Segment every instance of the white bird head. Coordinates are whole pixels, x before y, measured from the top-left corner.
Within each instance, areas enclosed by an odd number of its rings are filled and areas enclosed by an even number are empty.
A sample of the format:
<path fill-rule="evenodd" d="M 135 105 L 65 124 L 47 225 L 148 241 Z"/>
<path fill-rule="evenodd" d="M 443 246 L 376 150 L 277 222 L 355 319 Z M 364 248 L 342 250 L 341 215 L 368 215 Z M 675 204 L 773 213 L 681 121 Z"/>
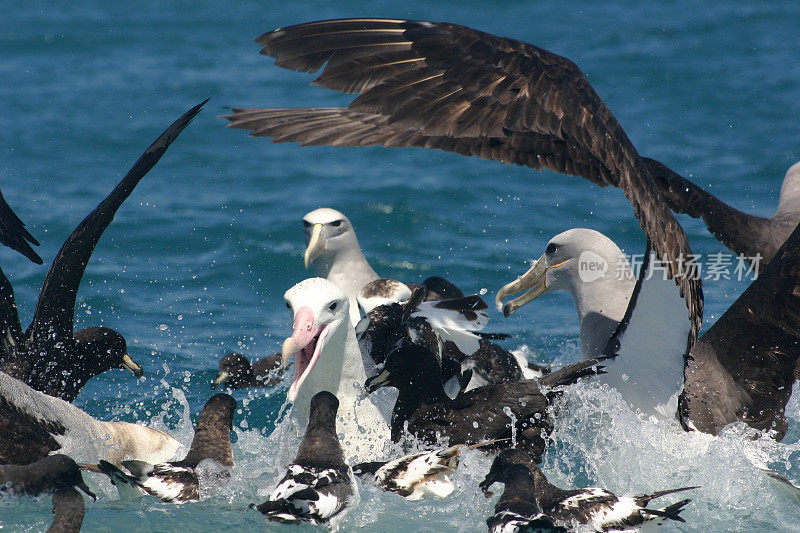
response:
<path fill-rule="evenodd" d="M 351 252 L 357 249 L 360 254 L 360 248 L 352 225 L 347 217 L 339 211 L 329 208 L 320 208 L 306 214 L 303 218 L 303 222 L 305 230 L 306 249 L 304 255 L 304 260 L 306 268 L 319 259 L 326 263 L 330 264 L 340 252 Z M 315 267 L 315 272 L 319 273 L 320 269 Z"/>
<path fill-rule="evenodd" d="M 544 294 L 559 290 L 569 291 L 576 299 L 576 292 L 591 291 L 592 283 L 614 277 L 619 273 L 630 278 L 630 267 L 623 253 L 613 241 L 601 233 L 594 230 L 582 228 L 574 228 L 557 235 L 549 241 L 544 253 L 537 260 L 533 261 L 531 268 L 517 279 L 501 288 L 496 295 L 495 302 L 498 308 L 507 317 L 525 304 Z M 528 290 L 524 294 L 504 304 L 503 300 L 509 296 Z M 631 277 L 628 281 L 632 284 L 635 280 Z"/>
<path fill-rule="evenodd" d="M 298 283 L 286 292 L 284 297 L 293 319 L 293 335 L 284 341 L 282 351 L 282 361 L 285 366 L 293 353 L 295 357 L 295 374 L 287 396 L 294 403 L 304 383 L 309 382 L 308 391 L 309 397 L 324 389 L 336 393 L 342 366 L 347 329 L 351 326 L 349 315 L 349 301 L 347 295 L 333 283 L 321 278 L 311 278 Z"/>

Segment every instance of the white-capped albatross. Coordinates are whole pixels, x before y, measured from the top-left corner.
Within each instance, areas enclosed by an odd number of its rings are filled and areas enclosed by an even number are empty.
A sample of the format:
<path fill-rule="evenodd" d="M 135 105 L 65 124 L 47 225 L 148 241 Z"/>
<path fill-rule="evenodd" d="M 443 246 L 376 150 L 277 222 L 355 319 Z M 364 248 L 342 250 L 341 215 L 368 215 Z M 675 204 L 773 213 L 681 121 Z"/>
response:
<path fill-rule="evenodd" d="M 692 337 L 696 339 L 702 319 L 702 284 L 693 265 L 684 265 L 681 259 L 692 256 L 688 239 L 653 182 L 648 168 L 616 119 L 574 62 L 536 46 L 450 23 L 361 18 L 312 22 L 278 29 L 257 37 L 262 54 L 274 57 L 279 67 L 309 72 L 323 71 L 314 81 L 315 85 L 359 95 L 347 108 L 233 109 L 228 127 L 248 129 L 253 136 L 272 137 L 274 142 L 297 142 L 303 145 L 417 147 L 433 148 L 504 162 L 580 175 L 599 185 L 613 185 L 622 188 L 658 258 L 666 265 L 669 277 L 679 285 L 692 319 Z"/>
<path fill-rule="evenodd" d="M 321 391 L 327 391 L 335 395 L 339 401 L 337 428 L 343 436 L 341 442 L 348 458 L 356 456 L 362 461 L 380 455 L 390 435 L 387 416 L 383 415 L 374 397 L 366 397 L 364 389 L 366 374 L 361 352 L 350 320 L 349 299 L 342 289 L 330 281 L 320 278 L 309 278 L 295 285 L 285 293 L 285 300 L 293 318 L 293 335 L 284 341 L 282 349 L 283 365 L 295 354 L 294 377 L 288 392 L 288 401 L 293 403 L 291 414 L 302 425 L 306 424 L 312 398 Z"/>
<path fill-rule="evenodd" d="M 304 262 L 307 269 L 312 263 L 315 277 L 327 279 L 341 288 L 347 295 L 350 301 L 350 317 L 353 325 L 357 324 L 361 318 L 356 296 L 364 285 L 379 278 L 364 256 L 352 225 L 347 217 L 337 210 L 323 207 L 308 213 L 302 218 L 305 230 L 306 248 L 304 255 Z"/>
<path fill-rule="evenodd" d="M 336 284 L 347 294 L 350 301 L 350 315 L 353 326 L 357 325 L 361 318 L 361 312 L 366 313 L 378 305 L 390 302 L 400 302 L 406 300 L 411 291 L 417 284 L 405 284 L 379 277 L 372 268 L 362 252 L 352 224 L 344 214 L 332 208 L 319 208 L 306 214 L 303 218 L 306 246 L 304 261 L 306 268 L 313 264 L 315 276 L 326 279 Z M 463 293 L 451 283 L 437 276 L 426 278 L 422 283 L 428 290 L 427 300 L 461 297 Z"/>
<path fill-rule="evenodd" d="M 647 281 L 641 274 L 633 291 L 628 283 L 601 280 L 597 287 L 603 291 L 602 298 L 588 286 L 599 282 L 580 279 L 578 263 L 583 252 L 594 252 L 593 243 L 602 243 L 607 249 L 609 240 L 590 237 L 595 233 L 589 230 L 571 230 L 553 238 L 545 253 L 527 273 L 501 290 L 496 300 L 499 306 L 505 297 L 530 288 L 528 293 L 502 306 L 506 315 L 550 290 L 569 290 L 578 308 L 600 309 L 604 319 L 594 334 L 583 336 L 585 325 L 581 324 L 581 353 L 617 353 L 617 357 L 606 364 L 609 375 L 619 375 L 619 369 L 641 369 L 645 386 L 674 386 L 676 365 L 683 363 L 682 379 L 677 388 L 682 391 L 678 400 L 678 416 L 684 428 L 717 435 L 727 424 L 742 421 L 755 429 L 768 431 L 780 441 L 788 430 L 784 412 L 799 373 L 800 351 L 800 229 L 799 225 L 759 275 L 707 332 L 694 345 L 687 341 L 688 326 L 678 319 L 678 295 L 664 290 L 671 287 L 657 276 Z M 631 401 L 641 391 L 625 389 L 630 380 L 617 384 L 626 400 Z M 603 341 L 603 333 L 613 329 L 607 340 Z"/>
<path fill-rule="evenodd" d="M 110 422 L 97 420 L 82 410 L 63 400 L 49 396 L 0 371 L 0 463 L 17 464 L 30 464 L 52 453 L 67 454 L 79 461 L 96 464 L 101 458 L 117 466 L 125 459 L 140 460 L 155 464 L 170 460 L 181 447 L 181 443 L 162 430 L 125 422 Z"/>
<path fill-rule="evenodd" d="M 626 257 L 613 241 L 597 231 L 576 227 L 553 237 L 548 243 L 545 251 L 520 278 L 500 289 L 495 299 L 497 305 L 507 317 L 524 304 L 549 292 L 563 290 L 571 295 L 579 317 L 581 357 L 587 359 L 608 353 L 607 344 L 625 318 L 637 281 Z M 687 340 L 690 330 L 690 321 L 677 287 L 657 270 L 651 275 L 642 267 L 642 288 L 637 294 L 637 313 L 627 327 L 625 351 L 613 351 L 619 356 L 606 363 L 606 374 L 597 378 L 617 389 L 628 403 L 644 412 L 674 417 L 677 398 L 683 384 Z M 525 294 L 503 305 L 503 298 L 525 290 Z M 658 323 L 660 327 L 653 327 L 652 322 Z"/>

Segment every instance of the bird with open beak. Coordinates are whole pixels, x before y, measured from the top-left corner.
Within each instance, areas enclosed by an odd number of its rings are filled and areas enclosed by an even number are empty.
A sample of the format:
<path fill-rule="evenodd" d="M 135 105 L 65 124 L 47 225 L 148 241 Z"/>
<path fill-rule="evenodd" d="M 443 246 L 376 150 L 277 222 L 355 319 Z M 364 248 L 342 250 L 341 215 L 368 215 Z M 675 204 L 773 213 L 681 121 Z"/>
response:
<path fill-rule="evenodd" d="M 311 398 L 320 391 L 327 391 L 336 395 L 340 402 L 338 428 L 346 436 L 341 440 L 348 456 L 373 457 L 381 452 L 389 437 L 388 415 L 389 407 L 382 413 L 375 398 L 365 398 L 364 387 L 366 376 L 361 352 L 350 319 L 349 299 L 342 289 L 330 281 L 319 278 L 310 278 L 299 283 L 286 292 L 285 299 L 293 319 L 293 334 L 284 341 L 282 348 L 282 365 L 286 365 L 294 355 L 294 376 L 287 395 L 288 401 L 293 403 L 292 414 L 302 422 L 309 411 Z"/>
<path fill-rule="evenodd" d="M 581 357 L 587 359 L 601 355 L 603 349 L 625 314 L 636 281 L 627 259 L 617 245 L 603 234 L 589 229 L 575 228 L 554 236 L 548 243 L 544 254 L 532 264 L 531 268 L 516 280 L 498 290 L 495 300 L 498 309 L 507 317 L 529 302 L 545 294 L 560 290 L 568 292 L 574 300 L 580 323 Z M 519 297 L 503 303 L 507 297 L 527 290 Z"/>
<path fill-rule="evenodd" d="M 353 227 L 348 218 L 339 211 L 329 208 L 320 208 L 306 214 L 303 218 L 305 231 L 306 249 L 304 255 L 305 268 L 313 264 L 315 276 L 329 280 L 340 287 L 348 296 L 350 305 L 350 316 L 353 326 L 361 319 L 356 298 L 359 292 L 364 285 L 379 278 L 367 261 L 362 252 Z"/>

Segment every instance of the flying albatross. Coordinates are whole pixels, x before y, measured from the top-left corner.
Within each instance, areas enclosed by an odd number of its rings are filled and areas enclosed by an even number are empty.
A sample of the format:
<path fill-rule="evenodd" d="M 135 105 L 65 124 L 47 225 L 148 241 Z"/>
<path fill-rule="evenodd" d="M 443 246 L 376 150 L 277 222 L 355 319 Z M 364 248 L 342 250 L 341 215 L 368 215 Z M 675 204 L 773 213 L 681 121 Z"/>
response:
<path fill-rule="evenodd" d="M 687 342 L 688 326 L 678 319 L 677 294 L 657 273 L 643 274 L 649 268 L 646 256 L 635 287 L 626 279 L 632 277 L 628 263 L 609 263 L 622 253 L 611 240 L 591 230 L 573 229 L 556 236 L 548 244 L 545 252 L 524 275 L 499 290 L 496 301 L 507 316 L 526 303 L 548 292 L 565 289 L 572 295 L 581 321 L 581 351 L 584 358 L 616 352 L 617 357 L 606 362 L 607 376 L 618 377 L 614 384 L 626 400 L 639 406 L 657 403 L 672 391 L 679 392 L 678 414 L 682 427 L 716 435 L 728 424 L 742 420 L 754 429 L 770 431 L 779 441 L 786 434 L 787 426 L 784 412 L 798 374 L 797 364 L 800 357 L 800 229 L 799 225 L 753 282 L 705 334 L 693 345 Z M 586 278 L 580 264 L 588 258 L 608 262 L 608 272 L 596 278 Z M 503 299 L 525 290 L 523 295 L 502 305 Z"/>
<path fill-rule="evenodd" d="M 25 229 L 25 225 L 8 205 L 0 190 L 0 243 L 17 251 L 38 265 L 43 263 L 41 257 L 32 249 L 31 244 L 38 246 L 39 242 Z"/>
<path fill-rule="evenodd" d="M 10 282 L 0 268 L 0 370 L 26 383 L 35 389 L 69 401 L 74 400 L 89 379 L 109 369 L 119 367 L 128 368 L 138 379 L 142 374 L 142 368 L 129 357 L 125 338 L 113 329 L 102 327 L 91 327 L 74 331 L 74 316 L 77 294 L 83 274 L 94 249 L 119 208 L 132 192 L 138 183 L 155 165 L 171 144 L 202 108 L 204 102 L 188 111 L 169 126 L 145 151 L 109 195 L 83 220 L 66 240 L 53 262 L 43 284 L 32 321 L 27 330 L 23 334 Z"/>
<path fill-rule="evenodd" d="M 616 119 L 574 62 L 536 46 L 450 23 L 381 19 L 350 19 L 314 22 L 278 29 L 256 38 L 263 54 L 275 57 L 277 66 L 311 73 L 325 67 L 313 83 L 327 88 L 360 95 L 346 108 L 234 109 L 228 127 L 252 130 L 250 135 L 272 137 L 274 142 L 298 142 L 304 145 L 424 147 L 582 176 L 598 184 L 622 187 L 655 253 L 679 287 L 690 313 L 693 339 L 697 336 L 702 318 L 702 288 L 693 265 L 685 265 L 681 259 L 692 255 L 688 240 L 653 182 L 648 168 Z"/>

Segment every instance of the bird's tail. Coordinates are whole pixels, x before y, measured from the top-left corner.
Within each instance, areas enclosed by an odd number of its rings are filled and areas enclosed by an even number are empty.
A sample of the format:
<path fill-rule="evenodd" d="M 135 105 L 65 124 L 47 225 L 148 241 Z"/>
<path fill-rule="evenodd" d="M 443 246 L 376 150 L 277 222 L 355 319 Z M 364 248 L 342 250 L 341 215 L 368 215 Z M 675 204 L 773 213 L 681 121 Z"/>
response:
<path fill-rule="evenodd" d="M 685 499 L 661 509 L 643 509 L 642 512 L 653 517 L 659 517 L 674 520 L 680 522 L 686 522 L 683 518 L 679 516 L 684 507 L 692 500 L 690 499 Z"/>

